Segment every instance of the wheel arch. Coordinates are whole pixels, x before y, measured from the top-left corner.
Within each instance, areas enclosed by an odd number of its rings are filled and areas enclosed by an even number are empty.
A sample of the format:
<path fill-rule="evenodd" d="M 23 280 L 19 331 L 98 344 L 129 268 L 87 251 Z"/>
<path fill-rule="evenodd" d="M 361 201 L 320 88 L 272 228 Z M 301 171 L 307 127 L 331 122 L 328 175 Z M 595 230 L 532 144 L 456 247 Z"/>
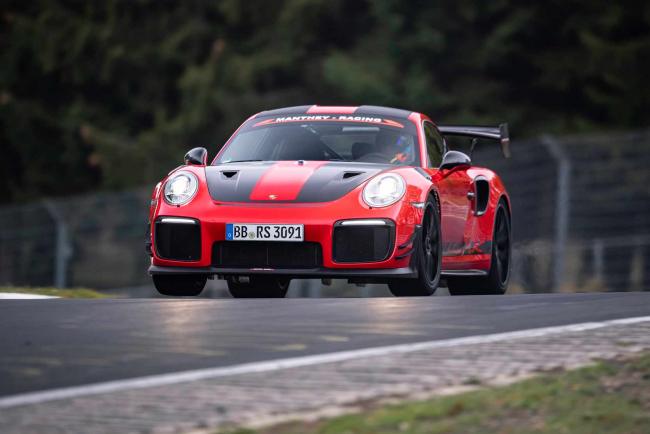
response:
<path fill-rule="evenodd" d="M 502 193 L 499 198 L 497 202 L 497 204 L 503 201 L 506 207 L 509 217 L 512 217 L 512 214 L 510 200 L 509 196 L 505 193 Z"/>
<path fill-rule="evenodd" d="M 438 192 L 434 186 L 432 185 L 428 192 L 427 191 L 426 199 L 430 198 L 429 197 L 433 198 L 436 208 L 439 217 L 441 217 L 441 208 L 440 197 Z"/>
<path fill-rule="evenodd" d="M 491 232 L 490 239 L 493 240 L 494 238 L 494 234 L 497 217 L 497 211 L 500 204 L 503 203 L 510 223 L 510 233 L 512 233 L 512 217 L 510 205 L 510 201 L 508 195 L 503 193 L 497 198 L 492 218 L 491 227 Z"/>

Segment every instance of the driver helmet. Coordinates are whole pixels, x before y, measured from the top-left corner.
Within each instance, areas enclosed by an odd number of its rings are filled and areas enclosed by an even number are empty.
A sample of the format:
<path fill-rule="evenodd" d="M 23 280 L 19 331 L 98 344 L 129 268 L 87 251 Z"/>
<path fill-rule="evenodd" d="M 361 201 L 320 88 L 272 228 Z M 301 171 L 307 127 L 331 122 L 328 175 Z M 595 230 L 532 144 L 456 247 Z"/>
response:
<path fill-rule="evenodd" d="M 387 130 L 383 130 L 378 135 L 376 140 L 378 151 L 390 158 L 390 163 L 398 163 L 408 161 L 412 153 L 412 147 L 409 138 L 395 131 Z"/>

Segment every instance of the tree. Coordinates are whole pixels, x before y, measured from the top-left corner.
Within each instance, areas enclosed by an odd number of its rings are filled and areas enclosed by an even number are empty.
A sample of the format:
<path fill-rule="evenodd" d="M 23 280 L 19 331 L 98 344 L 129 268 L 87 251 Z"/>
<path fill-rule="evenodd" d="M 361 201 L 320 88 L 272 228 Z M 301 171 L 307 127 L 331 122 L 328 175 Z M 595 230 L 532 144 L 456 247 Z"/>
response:
<path fill-rule="evenodd" d="M 201 1 L 168 2 L 111 0 L 104 2 L 49 1 L 4 3 L 0 18 L 0 143 L 2 155 L 0 192 L 3 203 L 102 188 L 118 189 L 156 180 L 179 163 L 184 151 L 194 146 L 207 146 L 213 156 L 234 128 L 252 113 L 268 108 L 297 104 L 385 104 L 422 111 L 441 121 L 491 123 L 508 120 L 516 137 L 544 133 L 647 126 L 650 97 L 644 78 L 650 75 L 650 8 L 646 3 L 554 1 L 543 3 L 454 1 L 428 2 L 317 0 L 287 0 L 279 2 Z"/>

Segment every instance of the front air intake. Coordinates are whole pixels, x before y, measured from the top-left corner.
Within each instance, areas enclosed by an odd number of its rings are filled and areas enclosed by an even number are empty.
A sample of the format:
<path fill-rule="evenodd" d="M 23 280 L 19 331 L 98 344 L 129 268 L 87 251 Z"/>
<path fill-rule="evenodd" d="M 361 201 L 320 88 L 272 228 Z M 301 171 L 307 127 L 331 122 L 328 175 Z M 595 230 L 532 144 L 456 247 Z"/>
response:
<path fill-rule="evenodd" d="M 395 237 L 395 226 L 393 222 L 389 220 L 349 220 L 337 222 L 334 227 L 333 244 L 333 260 L 338 263 L 349 263 L 378 262 L 388 259 L 393 249 L 393 241 Z"/>
<path fill-rule="evenodd" d="M 201 240 L 200 225 L 198 221 L 193 219 L 164 217 L 159 219 L 155 223 L 154 244 L 157 255 L 162 259 L 181 261 L 196 261 L 200 260 L 201 252 Z"/>
<path fill-rule="evenodd" d="M 238 268 L 261 268 L 284 269 L 302 269 L 317 268 L 322 266 L 322 253 L 321 244 L 314 242 L 299 242 L 257 241 L 221 241 L 213 244 L 212 263 L 215 267 Z"/>

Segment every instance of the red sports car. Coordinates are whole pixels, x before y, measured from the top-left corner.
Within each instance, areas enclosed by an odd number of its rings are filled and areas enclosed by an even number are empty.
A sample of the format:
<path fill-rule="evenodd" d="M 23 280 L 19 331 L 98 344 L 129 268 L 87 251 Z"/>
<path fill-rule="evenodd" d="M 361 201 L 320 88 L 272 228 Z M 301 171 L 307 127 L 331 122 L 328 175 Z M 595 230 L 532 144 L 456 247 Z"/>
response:
<path fill-rule="evenodd" d="M 251 117 L 239 127 L 210 164 L 206 148 L 194 148 L 185 155 L 185 164 L 174 170 L 153 189 L 147 247 L 152 259 L 149 271 L 160 294 L 179 296 L 199 295 L 209 278 L 225 279 L 233 297 L 284 297 L 292 278 L 345 279 L 352 283 L 387 283 L 395 296 L 430 296 L 444 279 L 451 294 L 503 294 L 507 287 L 511 258 L 510 201 L 502 180 L 490 169 L 473 166 L 468 154 L 448 149 L 445 136 L 465 136 L 471 140 L 471 149 L 480 138 L 498 141 L 507 157 L 509 140 L 506 123 L 496 127 L 436 126 L 425 114 L 377 106 L 344 107 L 311 105 L 264 111 Z"/>

